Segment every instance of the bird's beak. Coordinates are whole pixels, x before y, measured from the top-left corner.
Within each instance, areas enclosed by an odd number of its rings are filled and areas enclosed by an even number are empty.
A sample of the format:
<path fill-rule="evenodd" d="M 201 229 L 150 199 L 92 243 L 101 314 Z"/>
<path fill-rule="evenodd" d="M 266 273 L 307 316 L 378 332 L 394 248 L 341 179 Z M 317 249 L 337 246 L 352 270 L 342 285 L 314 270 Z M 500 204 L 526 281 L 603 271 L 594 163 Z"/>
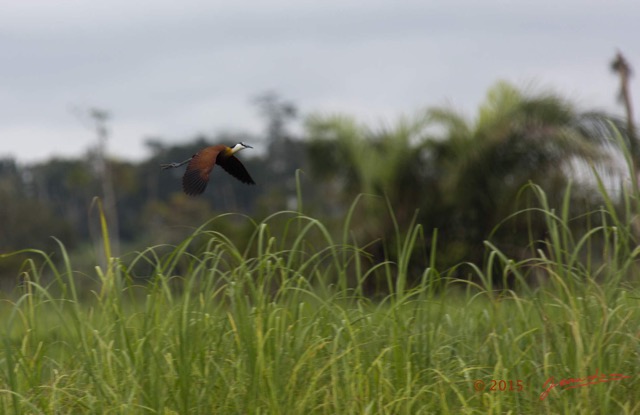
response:
<path fill-rule="evenodd" d="M 242 145 L 246 148 L 250 148 L 253 149 L 253 147 L 249 145 L 245 144 Z"/>

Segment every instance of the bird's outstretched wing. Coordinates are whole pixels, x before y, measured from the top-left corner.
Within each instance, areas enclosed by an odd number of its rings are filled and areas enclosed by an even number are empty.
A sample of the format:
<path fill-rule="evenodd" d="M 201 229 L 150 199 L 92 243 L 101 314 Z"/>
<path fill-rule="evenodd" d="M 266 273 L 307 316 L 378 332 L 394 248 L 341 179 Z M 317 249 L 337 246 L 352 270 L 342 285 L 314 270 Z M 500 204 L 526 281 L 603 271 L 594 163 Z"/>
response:
<path fill-rule="evenodd" d="M 194 196 L 203 193 L 206 188 L 209 181 L 209 176 L 215 165 L 216 159 L 220 151 L 225 146 L 214 146 L 205 148 L 193 156 L 188 165 L 182 180 L 183 191 L 188 195 Z"/>
<path fill-rule="evenodd" d="M 249 184 L 255 184 L 254 180 L 251 177 L 246 169 L 240 161 L 234 156 L 232 155 L 227 157 L 218 157 L 217 163 L 228 173 L 237 179 L 244 183 Z"/>
<path fill-rule="evenodd" d="M 194 196 L 203 193 L 207 186 L 209 179 L 209 174 L 203 175 L 202 176 L 201 171 L 193 169 L 194 170 L 187 169 L 183 177 L 182 184 L 183 190 L 187 195 Z"/>

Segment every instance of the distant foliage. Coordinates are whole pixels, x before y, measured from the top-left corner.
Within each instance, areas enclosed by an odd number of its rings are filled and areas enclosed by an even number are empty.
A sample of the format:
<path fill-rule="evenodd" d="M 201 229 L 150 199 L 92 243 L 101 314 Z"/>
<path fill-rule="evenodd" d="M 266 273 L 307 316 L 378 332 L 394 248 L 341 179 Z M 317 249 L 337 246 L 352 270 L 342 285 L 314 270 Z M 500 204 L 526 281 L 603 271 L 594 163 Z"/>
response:
<path fill-rule="evenodd" d="M 496 231 L 497 224 L 528 203 L 523 187 L 532 181 L 545 190 L 552 205 L 561 202 L 569 181 L 573 181 L 570 206 L 577 213 L 601 202 L 593 191 L 595 181 L 584 180 L 593 164 L 609 170 L 616 147 L 626 146 L 624 125 L 602 113 L 582 111 L 562 97 L 547 91 L 526 91 L 502 82 L 492 87 L 472 120 L 449 108 L 432 108 L 388 126 L 373 128 L 345 115 L 308 115 L 301 130 L 292 126 L 300 120 L 295 105 L 270 92 L 255 99 L 265 122 L 264 134 L 228 133 L 196 137 L 188 143 L 171 145 L 158 138 L 148 140 L 149 159 L 136 163 L 108 159 L 117 205 L 121 241 L 125 249 L 160 243 L 177 243 L 193 228 L 219 213 L 231 212 L 248 215 L 259 220 L 285 208 L 324 217 L 331 232 L 341 233 L 341 224 L 357 195 L 365 194 L 354 215 L 351 237 L 366 245 L 374 263 L 396 259 L 395 248 L 402 237 L 396 230 L 420 223 L 424 234 L 413 250 L 409 267 L 411 275 L 418 276 L 435 248 L 440 266 L 451 266 L 462 261 L 481 262 L 484 258 L 486 238 L 516 257 L 527 253 L 530 236 L 544 244 L 546 236 L 534 216 L 510 219 Z M 48 247 L 54 235 L 71 248 L 93 246 L 98 238 L 97 215 L 90 202 L 102 191 L 91 152 L 81 159 L 57 159 L 22 167 L 10 159 L 0 160 L 0 225 L 0 249 L 4 252 L 30 247 Z M 225 177 L 226 173 L 217 167 L 206 192 L 196 199 L 181 193 L 181 169 L 162 171 L 159 164 L 185 160 L 205 146 L 221 143 L 231 145 L 244 140 L 256 148 L 239 156 L 258 184 L 250 187 Z M 623 134 L 620 142 L 613 140 L 612 125 L 618 125 Z M 5 266 L 1 274 L 15 277 L 15 265 Z M 438 246 L 432 246 L 432 233 L 438 229 Z M 244 235 L 247 231 L 237 224 L 237 234 Z"/>
<path fill-rule="evenodd" d="M 326 193 L 340 196 L 325 199 L 330 211 L 342 212 L 334 207 L 336 203 L 349 203 L 360 191 L 387 197 L 401 227 L 414 220 L 414 212 L 428 234 L 438 228 L 440 237 L 438 257 L 442 265 L 450 266 L 461 261 L 481 262 L 485 251 L 483 241 L 491 235 L 494 242 L 516 256 L 525 254 L 530 233 L 540 240 L 545 238 L 544 232 L 528 219 L 512 220 L 497 233 L 493 232 L 495 227 L 519 208 L 528 206 L 520 190 L 531 181 L 540 185 L 553 203 L 560 203 L 570 180 L 580 182 L 574 187 L 572 207 L 584 211 L 593 200 L 595 181 L 584 181 L 584 171 L 588 174 L 591 163 L 609 167 L 612 162 L 609 149 L 618 145 L 610 121 L 618 122 L 602 113 L 578 111 L 573 104 L 551 92 L 524 91 L 501 81 L 490 89 L 476 116 L 472 121 L 449 108 L 432 108 L 412 119 L 404 119 L 389 128 L 373 129 L 345 116 L 315 117 L 309 120 L 311 168 L 315 178 L 323 183 Z M 360 218 L 363 229 L 376 229 L 385 237 L 392 238 L 391 224 L 380 211 L 370 211 Z M 577 167 L 583 168 L 581 177 Z"/>

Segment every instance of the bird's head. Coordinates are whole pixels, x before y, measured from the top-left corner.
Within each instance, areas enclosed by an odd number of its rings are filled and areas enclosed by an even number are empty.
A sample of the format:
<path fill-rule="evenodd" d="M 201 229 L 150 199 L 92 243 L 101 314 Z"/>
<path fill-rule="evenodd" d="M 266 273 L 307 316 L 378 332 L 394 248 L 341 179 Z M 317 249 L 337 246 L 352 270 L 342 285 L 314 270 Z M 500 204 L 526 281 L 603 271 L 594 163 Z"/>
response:
<path fill-rule="evenodd" d="M 241 150 L 248 148 L 254 148 L 242 142 L 241 142 L 232 147 L 231 150 L 231 154 L 233 154 Z"/>

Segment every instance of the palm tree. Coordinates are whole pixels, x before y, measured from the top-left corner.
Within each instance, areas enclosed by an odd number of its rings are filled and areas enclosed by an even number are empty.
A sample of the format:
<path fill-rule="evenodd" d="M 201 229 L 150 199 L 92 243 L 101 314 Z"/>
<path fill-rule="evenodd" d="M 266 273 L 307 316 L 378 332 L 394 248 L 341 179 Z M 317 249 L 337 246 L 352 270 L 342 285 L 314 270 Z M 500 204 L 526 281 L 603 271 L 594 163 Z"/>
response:
<path fill-rule="evenodd" d="M 423 216 L 424 221 L 432 221 L 434 226 L 444 226 L 450 234 L 448 236 L 464 246 L 458 259 L 479 260 L 482 254 L 482 242 L 499 222 L 517 209 L 517 193 L 529 182 L 534 182 L 546 190 L 551 200 L 560 200 L 570 178 L 585 183 L 585 163 L 594 162 L 607 164 L 610 153 L 607 149 L 615 146 L 609 117 L 602 113 L 580 112 L 569 102 L 551 92 L 526 93 L 505 82 L 499 82 L 489 90 L 486 99 L 480 106 L 475 120 L 471 122 L 454 111 L 444 108 L 436 108 L 428 111 L 428 119 L 442 133 L 433 135 L 424 142 L 434 166 L 434 173 L 447 216 L 438 220 Z M 511 239 L 512 244 L 519 245 L 523 242 Z"/>
<path fill-rule="evenodd" d="M 358 124 L 354 119 L 342 116 L 314 117 L 307 121 L 307 130 L 311 139 L 308 146 L 311 175 L 317 179 L 314 186 L 321 197 L 321 203 L 329 208 L 326 213 L 337 220 L 337 228 L 344 231 L 343 218 L 358 194 L 368 195 L 357 205 L 357 211 L 352 217 L 349 229 L 350 235 L 361 246 L 367 243 L 367 250 L 374 262 L 397 259 L 398 252 L 397 248 L 415 215 L 416 210 L 432 192 L 425 188 L 424 171 L 420 149 L 414 144 L 420 140 L 426 125 L 424 115 L 413 120 L 405 119 L 390 127 L 373 130 L 364 125 Z M 387 280 L 368 278 L 366 289 L 375 293 L 380 288 L 386 289 Z M 426 263 L 426 255 L 416 256 L 416 266 L 423 270 Z M 388 205 L 393 210 L 389 213 Z"/>
<path fill-rule="evenodd" d="M 505 82 L 499 82 L 489 90 L 473 122 L 448 108 L 433 108 L 412 120 L 404 120 L 392 127 L 375 131 L 346 117 L 313 117 L 307 123 L 311 169 L 315 176 L 324 180 L 328 195 L 341 195 L 348 205 L 356 194 L 363 192 L 386 196 L 394 209 L 401 227 L 408 225 L 416 208 L 420 211 L 419 220 L 428 235 L 435 227 L 440 230 L 438 261 L 442 266 L 455 264 L 463 260 L 481 261 L 484 252 L 483 241 L 497 224 L 516 209 L 517 195 L 523 186 L 532 181 L 542 186 L 552 198 L 561 199 L 569 177 L 579 179 L 587 161 L 606 162 L 608 153 L 604 149 L 612 144 L 609 118 L 603 114 L 579 112 L 571 103 L 551 92 L 532 93 L 520 90 Z M 362 226 L 368 227 L 369 232 L 388 236 L 390 229 L 381 219 L 380 212 L 370 209 L 361 220 Z M 501 242 L 521 244 L 511 236 Z M 327 197 L 334 202 L 336 197 Z"/>
<path fill-rule="evenodd" d="M 343 202 L 349 204 L 357 194 L 361 193 L 387 197 L 400 221 L 410 220 L 421 199 L 420 192 L 415 192 L 423 183 L 423 168 L 419 148 L 414 145 L 421 137 L 427 124 L 424 116 L 411 120 L 403 119 L 394 126 L 376 131 L 357 123 L 354 119 L 342 116 L 312 117 L 307 121 L 307 130 L 311 139 L 308 149 L 311 171 L 316 177 L 324 179 L 333 188 L 339 188 L 339 192 L 344 197 Z M 376 209 L 371 205 L 367 205 L 371 209 Z"/>

